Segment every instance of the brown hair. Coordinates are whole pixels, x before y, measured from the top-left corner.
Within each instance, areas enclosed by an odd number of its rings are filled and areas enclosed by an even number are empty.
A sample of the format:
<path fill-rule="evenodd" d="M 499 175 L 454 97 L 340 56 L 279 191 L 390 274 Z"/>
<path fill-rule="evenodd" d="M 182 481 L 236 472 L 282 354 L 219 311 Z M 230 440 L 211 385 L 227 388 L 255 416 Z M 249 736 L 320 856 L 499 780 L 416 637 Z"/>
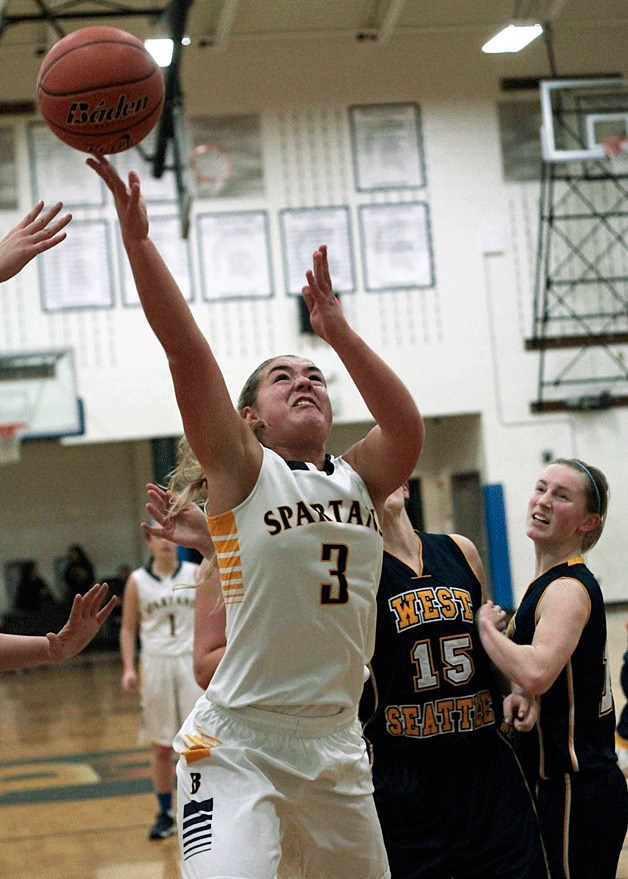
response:
<path fill-rule="evenodd" d="M 566 465 L 579 472 L 585 477 L 584 489 L 587 513 L 600 515 L 600 520 L 597 526 L 585 534 L 582 544 L 583 553 L 593 547 L 598 541 L 602 533 L 606 519 L 610 491 L 607 480 L 603 472 L 595 467 L 575 458 L 570 459 L 558 458 L 553 463 Z"/>

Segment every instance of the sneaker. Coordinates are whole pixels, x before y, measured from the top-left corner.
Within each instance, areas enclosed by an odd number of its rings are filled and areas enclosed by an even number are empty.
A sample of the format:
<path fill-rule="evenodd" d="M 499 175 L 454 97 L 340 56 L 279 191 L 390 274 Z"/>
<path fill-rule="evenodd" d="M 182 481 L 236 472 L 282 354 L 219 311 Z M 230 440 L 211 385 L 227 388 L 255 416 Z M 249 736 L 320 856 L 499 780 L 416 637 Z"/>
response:
<path fill-rule="evenodd" d="M 158 839 L 165 839 L 175 834 L 176 832 L 176 828 L 174 818 L 169 812 L 160 812 L 157 816 L 154 824 L 151 828 L 148 835 L 149 839 L 157 840 Z"/>

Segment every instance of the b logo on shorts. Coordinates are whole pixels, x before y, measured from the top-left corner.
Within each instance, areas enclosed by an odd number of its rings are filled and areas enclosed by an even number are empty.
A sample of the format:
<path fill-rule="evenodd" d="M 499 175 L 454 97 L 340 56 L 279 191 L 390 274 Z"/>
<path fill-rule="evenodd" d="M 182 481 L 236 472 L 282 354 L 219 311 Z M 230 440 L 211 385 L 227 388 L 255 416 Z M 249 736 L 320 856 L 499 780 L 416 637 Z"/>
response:
<path fill-rule="evenodd" d="M 192 795 L 196 794 L 200 786 L 201 780 L 201 773 L 190 773 L 191 783 L 191 793 Z"/>
<path fill-rule="evenodd" d="M 213 797 L 201 802 L 191 801 L 183 806 L 182 832 L 181 836 L 183 853 L 183 859 L 185 860 L 201 852 L 211 849 L 212 837 Z"/>

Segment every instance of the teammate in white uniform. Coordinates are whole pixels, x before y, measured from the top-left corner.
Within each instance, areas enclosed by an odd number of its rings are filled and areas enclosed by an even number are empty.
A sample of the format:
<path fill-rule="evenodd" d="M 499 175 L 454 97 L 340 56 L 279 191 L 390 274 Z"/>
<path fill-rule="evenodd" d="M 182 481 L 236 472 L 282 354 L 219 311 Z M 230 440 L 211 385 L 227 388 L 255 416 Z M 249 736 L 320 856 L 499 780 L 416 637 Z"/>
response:
<path fill-rule="evenodd" d="M 175 282 L 148 235 L 148 222 L 137 175 L 131 172 L 128 187 L 105 158 L 86 159 L 113 192 L 126 250 L 146 317 L 167 354 L 186 437 L 206 476 L 208 524 L 216 546 L 227 613 L 227 647 L 212 685 L 215 702 L 203 695 L 177 738 L 179 795 L 178 810 L 183 876 L 190 879 L 275 879 L 283 834 L 296 839 L 300 874 L 310 879 L 386 879 L 390 874 L 374 805 L 368 760 L 357 719 L 357 705 L 363 679 L 362 667 L 372 648 L 374 599 L 381 567 L 382 543 L 376 518 L 387 496 L 414 471 L 425 433 L 419 412 L 405 386 L 350 326 L 332 290 L 325 246 L 316 251 L 303 293 L 314 331 L 333 348 L 351 376 L 376 425 L 340 459 L 327 460 L 324 449 L 332 424 L 331 404 L 322 372 L 311 361 L 289 355 L 265 361 L 247 381 L 236 412 L 216 359 Z"/>
<path fill-rule="evenodd" d="M 141 655 L 141 715 L 140 743 L 151 745 L 151 777 L 160 812 L 148 834 L 151 839 L 165 838 L 176 832 L 172 810 L 173 763 L 172 741 L 180 726 L 202 692 L 194 680 L 193 663 L 193 641 L 195 586 L 198 568 L 194 563 L 178 561 L 176 546 L 169 541 L 147 534 L 147 543 L 152 556 L 149 565 L 131 572 L 124 589 L 120 642 L 123 665 L 122 688 L 126 694 L 133 693 L 138 683 L 135 660 L 138 626 Z"/>

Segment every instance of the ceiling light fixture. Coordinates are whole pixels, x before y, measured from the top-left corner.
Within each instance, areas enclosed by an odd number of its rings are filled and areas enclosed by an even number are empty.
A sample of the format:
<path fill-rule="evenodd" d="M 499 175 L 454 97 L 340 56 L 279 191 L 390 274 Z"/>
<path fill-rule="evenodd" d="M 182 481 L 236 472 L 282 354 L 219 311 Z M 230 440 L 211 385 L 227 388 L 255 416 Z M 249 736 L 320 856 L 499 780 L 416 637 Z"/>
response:
<path fill-rule="evenodd" d="M 144 41 L 145 48 L 151 54 L 158 66 L 164 68 L 169 66 L 172 60 L 174 44 L 172 39 L 166 38 L 151 38 Z"/>
<path fill-rule="evenodd" d="M 512 22 L 493 37 L 482 47 L 482 51 L 486 53 L 515 53 L 519 51 L 543 33 L 543 27 L 540 23 L 520 22 Z"/>

